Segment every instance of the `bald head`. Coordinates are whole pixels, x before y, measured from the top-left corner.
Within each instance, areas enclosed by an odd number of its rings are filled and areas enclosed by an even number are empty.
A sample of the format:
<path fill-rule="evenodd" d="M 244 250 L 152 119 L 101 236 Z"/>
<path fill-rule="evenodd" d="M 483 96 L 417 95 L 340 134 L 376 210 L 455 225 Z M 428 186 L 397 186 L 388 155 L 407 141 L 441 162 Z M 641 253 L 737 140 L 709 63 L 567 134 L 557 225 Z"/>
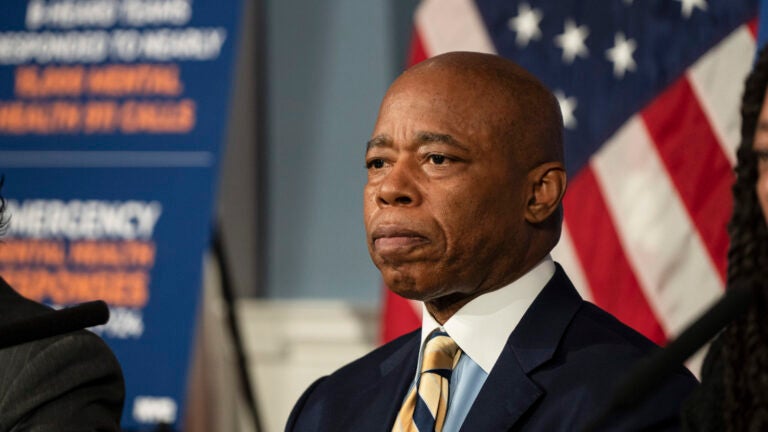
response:
<path fill-rule="evenodd" d="M 470 52 L 450 52 L 426 60 L 409 69 L 399 77 L 391 87 L 389 92 L 396 92 L 403 88 L 428 86 L 435 87 L 450 101 L 471 105 L 479 121 L 492 132 L 494 141 L 508 149 L 512 158 L 527 169 L 549 161 L 563 162 L 562 129 L 562 117 L 556 98 L 539 80 L 517 64 L 496 55 Z"/>

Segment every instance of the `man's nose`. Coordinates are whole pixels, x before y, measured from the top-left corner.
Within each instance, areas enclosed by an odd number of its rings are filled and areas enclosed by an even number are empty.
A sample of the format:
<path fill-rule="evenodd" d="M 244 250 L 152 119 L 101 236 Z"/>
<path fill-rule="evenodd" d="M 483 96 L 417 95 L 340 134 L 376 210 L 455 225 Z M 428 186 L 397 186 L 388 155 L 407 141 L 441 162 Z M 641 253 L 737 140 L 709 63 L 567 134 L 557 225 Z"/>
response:
<path fill-rule="evenodd" d="M 417 186 L 417 173 L 414 173 L 412 168 L 405 162 L 399 162 L 394 164 L 386 176 L 382 181 L 378 190 L 377 202 L 379 206 L 405 206 L 416 205 L 420 201 L 420 197 Z"/>

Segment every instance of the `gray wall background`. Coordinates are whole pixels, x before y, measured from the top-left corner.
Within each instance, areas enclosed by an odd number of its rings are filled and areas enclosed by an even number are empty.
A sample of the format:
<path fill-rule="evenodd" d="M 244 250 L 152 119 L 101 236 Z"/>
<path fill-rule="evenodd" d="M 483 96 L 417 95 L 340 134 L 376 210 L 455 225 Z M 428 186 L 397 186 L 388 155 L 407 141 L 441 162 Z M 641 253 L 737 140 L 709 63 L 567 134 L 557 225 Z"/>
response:
<path fill-rule="evenodd" d="M 245 0 L 242 41 L 239 50 L 230 132 L 222 166 L 219 212 L 235 286 L 239 294 L 278 298 L 341 299 L 364 305 L 376 304 L 380 297 L 380 278 L 367 253 L 362 218 L 362 188 L 365 182 L 364 147 L 376 118 L 379 103 L 388 86 L 404 67 L 416 0 L 330 0 L 322 2 L 307 0 Z"/>

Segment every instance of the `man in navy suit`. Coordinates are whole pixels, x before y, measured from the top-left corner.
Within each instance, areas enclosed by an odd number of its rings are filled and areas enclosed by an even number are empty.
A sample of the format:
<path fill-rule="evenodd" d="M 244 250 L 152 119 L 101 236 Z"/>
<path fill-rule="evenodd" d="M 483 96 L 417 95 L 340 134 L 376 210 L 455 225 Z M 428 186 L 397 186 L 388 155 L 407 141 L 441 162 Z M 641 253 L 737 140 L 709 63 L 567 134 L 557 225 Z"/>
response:
<path fill-rule="evenodd" d="M 408 416 L 398 415 L 408 394 L 418 386 L 426 340 L 436 330 L 446 333 L 459 349 L 448 377 L 447 403 L 435 408 L 442 416 L 430 430 L 453 431 L 581 431 L 608 404 L 613 386 L 632 364 L 655 348 L 654 344 L 598 308 L 582 300 L 563 271 L 548 255 L 560 237 L 566 179 L 562 143 L 562 119 L 556 99 L 537 79 L 517 65 L 497 56 L 474 53 L 447 53 L 416 65 L 398 78 L 385 95 L 366 155 L 368 179 L 364 192 L 364 215 L 369 251 L 387 286 L 401 296 L 423 302 L 423 327 L 380 348 L 314 383 L 297 402 L 286 425 L 288 431 L 370 431 L 413 430 Z M 677 430 L 680 403 L 697 383 L 683 367 L 634 409 L 612 415 L 601 427 L 610 430 Z"/>

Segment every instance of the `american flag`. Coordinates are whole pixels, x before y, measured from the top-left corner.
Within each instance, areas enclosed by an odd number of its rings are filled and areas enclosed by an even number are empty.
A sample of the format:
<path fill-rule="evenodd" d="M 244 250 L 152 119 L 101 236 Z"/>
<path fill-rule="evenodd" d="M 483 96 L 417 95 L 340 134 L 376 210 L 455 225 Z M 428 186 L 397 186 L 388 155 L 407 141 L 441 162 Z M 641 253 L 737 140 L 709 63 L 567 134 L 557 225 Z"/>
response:
<path fill-rule="evenodd" d="M 494 52 L 517 62 L 540 78 L 557 95 L 564 119 L 566 159 L 569 179 L 562 239 L 552 254 L 561 263 L 583 297 L 608 310 L 624 322 L 661 345 L 676 335 L 723 292 L 726 279 L 727 225 L 731 212 L 732 167 L 740 137 L 739 99 L 756 50 L 757 0 L 424 0 L 417 9 L 409 63 L 414 64 L 430 56 L 450 51 Z M 382 337 L 384 342 L 420 325 L 419 307 L 386 291 Z"/>

